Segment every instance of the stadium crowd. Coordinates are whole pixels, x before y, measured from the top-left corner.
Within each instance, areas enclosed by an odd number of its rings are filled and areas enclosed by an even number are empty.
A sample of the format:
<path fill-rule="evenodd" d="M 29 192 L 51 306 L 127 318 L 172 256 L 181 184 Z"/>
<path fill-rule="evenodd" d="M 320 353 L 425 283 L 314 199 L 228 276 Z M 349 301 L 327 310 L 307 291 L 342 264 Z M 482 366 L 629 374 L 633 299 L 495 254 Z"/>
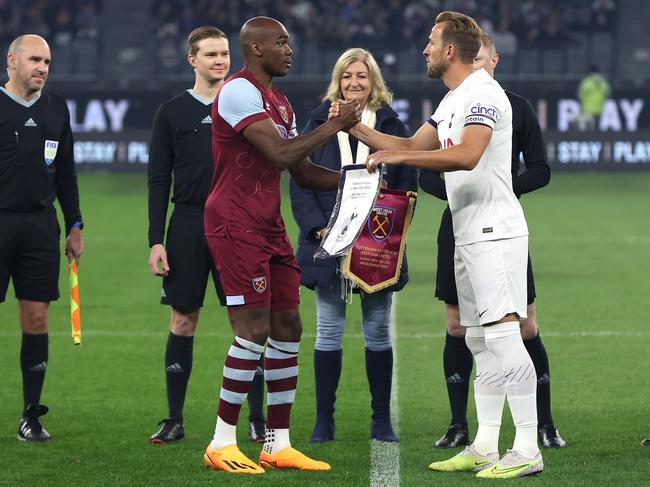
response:
<path fill-rule="evenodd" d="M 159 38 L 174 40 L 179 47 L 191 28 L 202 23 L 218 25 L 228 34 L 236 34 L 244 21 L 254 15 L 267 15 L 281 20 L 298 42 L 337 44 L 348 47 L 352 43 L 365 43 L 393 41 L 411 42 L 420 41 L 428 35 L 431 12 L 446 10 L 462 11 L 476 18 L 483 29 L 494 37 L 501 50 L 514 52 L 518 45 L 546 45 L 569 40 L 572 32 L 611 31 L 615 22 L 616 0 L 393 0 L 387 2 L 376 0 L 272 0 L 153 0 L 151 8 L 152 17 L 156 20 L 156 32 Z"/>
<path fill-rule="evenodd" d="M 93 42 L 97 42 L 100 30 L 101 0 L 0 0 L 0 44 L 7 43 L 20 34 L 28 32 L 40 35 L 48 39 L 52 47 L 61 48 L 70 46 L 75 40 L 80 39 Z"/>

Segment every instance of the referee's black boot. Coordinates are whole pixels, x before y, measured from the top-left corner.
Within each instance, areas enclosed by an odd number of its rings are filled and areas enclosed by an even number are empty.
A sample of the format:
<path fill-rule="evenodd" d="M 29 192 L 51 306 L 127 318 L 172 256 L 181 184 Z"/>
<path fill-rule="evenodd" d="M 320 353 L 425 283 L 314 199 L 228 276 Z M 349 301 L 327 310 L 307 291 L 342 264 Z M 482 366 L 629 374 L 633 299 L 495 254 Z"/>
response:
<path fill-rule="evenodd" d="M 149 441 L 153 444 L 163 444 L 179 440 L 184 438 L 184 425 L 181 419 L 167 418 L 159 422 L 158 425 L 162 425 L 158 432 L 151 436 Z"/>
<path fill-rule="evenodd" d="M 467 424 L 455 423 L 449 427 L 448 431 L 439 440 L 435 442 L 435 447 L 443 449 L 469 445 L 469 434 Z"/>
<path fill-rule="evenodd" d="M 259 444 L 264 444 L 265 440 L 266 422 L 262 419 L 253 419 L 249 421 L 249 427 L 248 431 L 249 435 L 249 439 L 253 442 Z"/>
<path fill-rule="evenodd" d="M 25 410 L 24 417 L 20 420 L 17 436 L 19 440 L 29 442 L 44 442 L 50 439 L 50 435 L 43 427 L 40 421 L 39 417 L 45 415 L 49 410 L 47 406 L 38 404 L 29 404 Z"/>
<path fill-rule="evenodd" d="M 538 430 L 538 434 L 539 440 L 542 445 L 547 448 L 564 448 L 566 444 L 565 440 L 561 437 L 556 427 L 552 424 L 541 425 Z"/>
<path fill-rule="evenodd" d="M 390 419 L 390 401 L 392 384 L 393 354 L 392 348 L 381 351 L 372 351 L 368 349 L 365 350 L 366 365 L 366 371 L 371 394 L 372 417 L 371 430 L 371 439 L 387 442 L 399 442 L 399 438 L 395 434 L 392 427 Z"/>
<path fill-rule="evenodd" d="M 317 413 L 316 416 L 316 422 L 309 440 L 310 443 L 320 443 L 335 440 L 335 435 L 334 406 L 336 398 L 336 391 L 338 386 L 341 373 L 342 355 L 342 350 L 328 351 L 314 350 L 314 369 Z"/>

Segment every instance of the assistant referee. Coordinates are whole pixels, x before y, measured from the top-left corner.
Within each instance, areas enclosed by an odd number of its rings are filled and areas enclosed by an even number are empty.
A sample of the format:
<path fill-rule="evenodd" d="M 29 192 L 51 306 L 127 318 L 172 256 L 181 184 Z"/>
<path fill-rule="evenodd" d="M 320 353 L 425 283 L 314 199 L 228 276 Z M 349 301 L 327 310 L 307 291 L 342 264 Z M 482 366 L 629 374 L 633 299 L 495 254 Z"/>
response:
<path fill-rule="evenodd" d="M 151 248 L 149 263 L 152 274 L 164 277 L 160 302 L 171 306 L 171 325 L 166 347 L 165 364 L 169 417 L 159 422 L 163 426 L 149 439 L 153 443 L 165 443 L 184 438 L 183 407 L 192 366 L 193 340 L 205 294 L 208 277 L 211 273 L 221 304 L 226 305 L 217 271 L 206 244 L 203 227 L 203 211 L 213 173 L 211 150 L 211 113 L 212 103 L 230 68 L 229 44 L 226 35 L 216 27 L 204 26 L 195 29 L 188 36 L 188 62 L 194 68 L 195 82 L 194 87 L 161 104 L 154 118 L 148 171 L 149 205 L 149 244 Z M 254 439 L 263 441 L 264 433 L 263 410 L 263 375 L 258 374 L 257 387 L 251 398 L 258 407 L 250 407 L 256 415 L 261 428 Z M 170 219 L 165 247 L 164 242 L 166 217 L 172 180 L 174 209 Z"/>
<path fill-rule="evenodd" d="M 57 198 L 64 215 L 66 238 L 65 253 L 68 259 L 78 261 L 83 251 L 82 223 L 73 153 L 73 142 L 68 109 L 64 98 L 56 94 L 42 91 L 48 77 L 51 55 L 47 41 L 38 35 L 21 35 L 10 44 L 7 55 L 8 82 L 0 90 L 0 302 L 4 302 L 10 278 L 19 304 L 19 313 L 22 336 L 20 359 L 22 373 L 24 408 L 17 435 L 21 441 L 45 441 L 51 438 L 38 419 L 48 412 L 47 406 L 39 404 L 48 362 L 48 303 L 59 298 L 58 284 L 60 261 L 59 241 L 60 230 L 53 202 Z"/>
<path fill-rule="evenodd" d="M 450 448 L 470 444 L 466 413 L 473 358 L 465 342 L 465 330 L 460 325 L 458 301 L 454 272 L 454 255 L 455 247 L 452 216 L 448 206 L 443 213 L 439 230 L 436 284 L 436 297 L 446 303 L 446 317 L 447 331 L 443 359 L 445 376 L 452 415 L 451 425 L 445 435 L 436 442 L 435 446 L 439 448 Z M 504 90 L 512 106 L 513 132 L 512 161 L 513 190 L 518 197 L 547 185 L 550 179 L 550 170 L 546 158 L 543 140 L 539 123 L 529 102 L 524 98 L 512 92 Z M 555 427 L 551 412 L 550 379 L 548 356 L 538 332 L 534 301 L 536 296 L 530 255 L 528 261 L 528 317 L 521 320 L 521 332 L 524 344 L 534 364 L 538 378 L 537 391 L 538 434 L 540 442 L 546 447 L 562 448 L 566 444 Z M 499 58 L 494 41 L 485 33 L 481 39 L 481 46 L 474 64 L 475 69 L 484 68 L 492 77 Z M 447 200 L 445 184 L 439 173 L 422 170 L 419 182 L 423 190 L 443 200 Z M 526 168 L 524 172 L 519 173 L 521 154 Z"/>

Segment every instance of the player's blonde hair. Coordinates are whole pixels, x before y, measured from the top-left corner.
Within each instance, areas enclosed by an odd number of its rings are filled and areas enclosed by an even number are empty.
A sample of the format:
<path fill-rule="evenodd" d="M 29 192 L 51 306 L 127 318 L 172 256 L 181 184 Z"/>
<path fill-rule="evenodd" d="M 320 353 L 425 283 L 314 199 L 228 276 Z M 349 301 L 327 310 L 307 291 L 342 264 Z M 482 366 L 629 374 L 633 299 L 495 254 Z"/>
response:
<path fill-rule="evenodd" d="M 481 40 L 482 30 L 473 18 L 462 13 L 451 11 L 443 11 L 436 18 L 436 24 L 446 22 L 442 34 L 442 40 L 444 44 L 453 44 L 456 48 L 459 57 L 462 63 L 467 64 L 472 64 L 481 46 Z"/>
<path fill-rule="evenodd" d="M 197 53 L 199 48 L 198 43 L 202 40 L 209 38 L 227 38 L 226 34 L 221 30 L 213 26 L 201 26 L 194 29 L 188 36 L 187 42 L 188 48 L 188 53 L 194 57 Z"/>
<path fill-rule="evenodd" d="M 379 109 L 383 103 L 389 104 L 392 100 L 393 96 L 387 87 L 378 64 L 370 52 L 361 48 L 352 48 L 345 51 L 338 59 L 333 68 L 331 80 L 325 98 L 330 101 L 333 102 L 343 99 L 343 95 L 341 89 L 341 79 L 346 68 L 352 63 L 358 61 L 363 62 L 368 68 L 371 90 L 367 104 L 368 109 L 375 111 Z"/>

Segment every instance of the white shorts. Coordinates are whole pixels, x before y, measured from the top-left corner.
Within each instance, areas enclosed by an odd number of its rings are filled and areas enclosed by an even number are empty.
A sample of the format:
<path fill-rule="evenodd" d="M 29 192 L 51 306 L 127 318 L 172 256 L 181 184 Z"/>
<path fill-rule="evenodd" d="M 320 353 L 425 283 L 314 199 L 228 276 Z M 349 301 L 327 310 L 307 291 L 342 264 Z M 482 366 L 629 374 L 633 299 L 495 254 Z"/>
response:
<path fill-rule="evenodd" d="M 516 237 L 516 238 L 478 242 L 455 247 L 455 277 L 457 286 L 461 325 L 467 327 L 479 326 L 498 321 L 510 313 L 517 313 L 520 318 L 527 318 L 527 276 L 528 236 Z"/>

